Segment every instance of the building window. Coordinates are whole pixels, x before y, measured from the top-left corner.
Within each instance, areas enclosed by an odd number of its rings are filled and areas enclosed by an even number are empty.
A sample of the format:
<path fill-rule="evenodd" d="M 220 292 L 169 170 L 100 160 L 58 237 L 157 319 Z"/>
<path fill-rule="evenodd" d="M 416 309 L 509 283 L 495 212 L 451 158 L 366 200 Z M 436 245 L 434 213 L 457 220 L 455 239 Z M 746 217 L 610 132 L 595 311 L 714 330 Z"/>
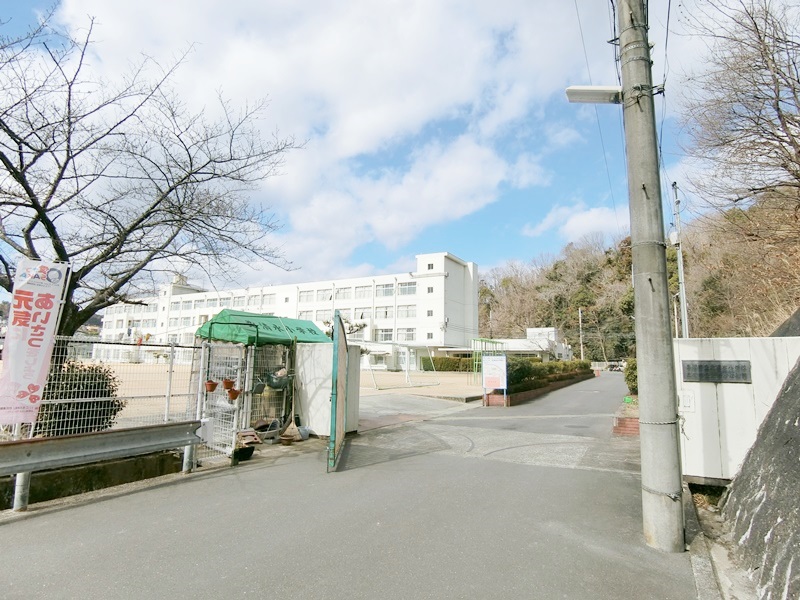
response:
<path fill-rule="evenodd" d="M 265 294 L 267 295 L 263 295 L 262 300 L 264 305 L 274 305 L 276 302 L 276 295 L 274 294 Z"/>
<path fill-rule="evenodd" d="M 316 291 L 316 300 L 320 302 L 324 301 L 328 301 L 332 299 L 332 291 L 329 289 L 321 289 Z"/>
<path fill-rule="evenodd" d="M 346 287 L 348 288 L 337 288 L 335 294 L 335 298 L 338 300 L 352 299 L 352 288 Z"/>
<path fill-rule="evenodd" d="M 364 340 L 364 328 L 362 328 L 358 330 L 347 334 L 347 338 L 351 340 Z"/>
<path fill-rule="evenodd" d="M 179 338 L 178 334 L 168 334 L 167 339 L 168 343 L 174 344 L 178 344 Z"/>
<path fill-rule="evenodd" d="M 171 327 L 175 327 L 179 326 L 179 322 L 180 322 L 178 318 L 170 318 L 169 321 L 169 326 Z"/>
<path fill-rule="evenodd" d="M 356 286 L 355 291 L 355 299 L 369 298 L 373 297 L 372 296 L 372 288 L 369 286 Z"/>
<path fill-rule="evenodd" d="M 170 309 L 171 311 L 175 311 L 179 310 L 180 306 L 180 302 L 171 302 L 170 305 Z"/>
<path fill-rule="evenodd" d="M 192 309 L 193 303 L 190 299 L 189 301 L 183 301 L 181 305 L 181 309 L 184 310 L 188 310 Z"/>
<path fill-rule="evenodd" d="M 327 321 L 331 321 L 332 313 L 331 309 L 322 309 L 316 311 L 316 321 L 320 322 Z"/>
<path fill-rule="evenodd" d="M 120 319 L 118 319 L 117 321 L 116 319 L 115 328 L 118 329 L 122 329 L 124 326 L 124 320 Z"/>
<path fill-rule="evenodd" d="M 397 328 L 397 341 L 415 341 L 415 328 Z"/>
<path fill-rule="evenodd" d="M 365 308 L 355 308 L 355 319 L 357 320 L 370 319 L 372 315 L 372 310 L 370 306 Z"/>
<path fill-rule="evenodd" d="M 246 302 L 246 297 L 244 296 L 239 296 L 234 298 L 233 302 L 233 306 L 240 307 L 241 307 L 245 306 Z"/>
<path fill-rule="evenodd" d="M 206 307 L 205 306 L 205 300 L 197 300 L 195 301 L 194 302 L 194 309 L 198 309 Z"/>
<path fill-rule="evenodd" d="M 247 302 L 248 306 L 257 306 L 260 304 L 261 300 L 261 296 L 259 295 L 251 295 L 253 296 L 249 296 Z"/>
<path fill-rule="evenodd" d="M 427 266 L 427 270 L 429 270 L 429 271 L 434 269 L 434 264 L 432 263 L 428 263 Z"/>
<path fill-rule="evenodd" d="M 338 309 L 340 314 L 341 318 L 345 320 L 351 320 L 352 316 L 352 310 L 350 309 Z"/>
<path fill-rule="evenodd" d="M 313 320 L 313 311 L 309 310 L 304 310 L 306 311 L 299 311 L 298 314 L 298 319 L 309 320 Z"/>
<path fill-rule="evenodd" d="M 298 298 L 300 303 L 312 302 L 314 298 L 314 290 L 305 290 L 299 292 L 299 296 Z"/>
<path fill-rule="evenodd" d="M 289 297 L 285 297 L 284 301 L 285 303 L 289 303 Z"/>
<path fill-rule="evenodd" d="M 375 293 L 376 297 L 390 297 L 394 295 L 394 284 L 377 284 L 376 287 L 376 291 Z"/>
<path fill-rule="evenodd" d="M 184 346 L 185 345 L 192 345 L 193 342 L 194 334 L 190 332 L 186 333 L 183 333 L 182 338 Z"/>
<path fill-rule="evenodd" d="M 432 294 L 434 290 L 435 289 L 431 286 L 430 285 L 427 289 L 427 293 L 430 294 Z"/>
<path fill-rule="evenodd" d="M 209 315 L 200 315 L 198 318 L 198 323 L 201 325 L 207 322 L 209 317 L 207 316 Z"/>
<path fill-rule="evenodd" d="M 398 283 L 398 296 L 409 295 L 416 295 L 416 282 L 405 282 L 403 283 Z"/>
<path fill-rule="evenodd" d="M 211 298 L 207 299 L 207 307 L 210 308 L 214 308 L 218 306 L 218 299 L 216 298 Z"/>
<path fill-rule="evenodd" d="M 433 338 L 433 333 L 427 333 L 427 336 L 426 336 L 428 340 L 432 340 Z"/>
<path fill-rule="evenodd" d="M 427 317 L 433 317 L 434 310 L 427 310 Z"/>
<path fill-rule="evenodd" d="M 231 305 L 231 298 L 229 297 L 222 297 L 224 298 L 220 298 L 219 306 L 223 308 L 230 307 Z"/>
<path fill-rule="evenodd" d="M 393 317 L 393 307 L 389 306 L 381 306 L 375 308 L 375 319 L 388 319 Z"/>
<path fill-rule="evenodd" d="M 375 329 L 375 341 L 381 342 L 385 342 L 392 341 L 393 337 L 393 333 L 392 329 Z"/>
<path fill-rule="evenodd" d="M 416 318 L 416 305 L 398 305 L 397 308 L 397 318 Z"/>

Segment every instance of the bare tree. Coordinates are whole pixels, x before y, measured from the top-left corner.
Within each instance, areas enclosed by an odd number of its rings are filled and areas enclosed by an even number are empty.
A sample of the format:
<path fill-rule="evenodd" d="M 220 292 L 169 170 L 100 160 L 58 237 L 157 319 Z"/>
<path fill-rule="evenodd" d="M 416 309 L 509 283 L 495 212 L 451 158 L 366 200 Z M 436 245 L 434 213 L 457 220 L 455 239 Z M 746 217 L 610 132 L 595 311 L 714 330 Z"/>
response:
<path fill-rule="evenodd" d="M 11 291 L 17 257 L 44 258 L 71 263 L 72 269 L 59 333 L 72 334 L 95 313 L 140 291 L 152 291 L 152 283 L 165 271 L 199 268 L 209 273 L 222 272 L 236 262 L 264 261 L 285 266 L 281 253 L 270 244 L 269 234 L 278 226 L 263 206 L 251 202 L 248 195 L 260 181 L 277 173 L 287 152 L 297 146 L 292 138 L 263 138 L 257 128 L 266 103 L 236 108 L 220 97 L 213 119 L 205 112 L 191 112 L 168 85 L 181 60 L 165 69 L 147 57 L 117 81 L 106 81 L 90 73 L 89 55 L 92 27 L 81 41 L 43 27 L 17 40 L 4 39 L 0 47 L 0 198 L 0 286 Z"/>
<path fill-rule="evenodd" d="M 708 43 L 705 71 L 691 75 L 685 87 L 688 102 L 684 117 L 692 142 L 688 152 L 712 170 L 693 184 L 705 200 L 723 208 L 761 203 L 782 214 L 782 227 L 777 230 L 766 230 L 750 220 L 752 213 L 737 214 L 738 223 L 748 236 L 796 246 L 800 238 L 800 10 L 797 4 L 767 0 L 711 0 L 696 5 L 697 14 L 690 24 Z"/>

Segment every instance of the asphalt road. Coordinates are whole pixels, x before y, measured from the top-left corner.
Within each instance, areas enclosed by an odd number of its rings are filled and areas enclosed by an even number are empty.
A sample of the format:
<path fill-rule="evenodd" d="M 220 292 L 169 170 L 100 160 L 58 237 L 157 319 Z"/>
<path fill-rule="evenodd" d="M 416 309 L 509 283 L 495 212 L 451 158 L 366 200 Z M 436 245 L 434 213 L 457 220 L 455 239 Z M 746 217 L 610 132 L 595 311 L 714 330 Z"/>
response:
<path fill-rule="evenodd" d="M 205 599 L 257 597 L 335 599 L 477 598 L 576 599 L 660 598 L 682 600 L 696 596 L 689 554 L 665 554 L 647 547 L 642 540 L 637 441 L 610 437 L 611 415 L 626 391 L 620 375 L 605 374 L 515 408 L 486 408 L 405 397 L 401 400 L 380 399 L 363 408 L 369 418 L 405 415 L 413 418 L 404 423 L 371 429 L 349 439 L 338 473 L 326 474 L 324 443 L 316 439 L 289 447 L 267 446 L 258 458 L 231 469 L 164 478 L 159 484 L 141 484 L 33 510 L 25 518 L 0 514 L 0 584 L 3 598 L 80 598 L 87 599 L 138 598 Z"/>

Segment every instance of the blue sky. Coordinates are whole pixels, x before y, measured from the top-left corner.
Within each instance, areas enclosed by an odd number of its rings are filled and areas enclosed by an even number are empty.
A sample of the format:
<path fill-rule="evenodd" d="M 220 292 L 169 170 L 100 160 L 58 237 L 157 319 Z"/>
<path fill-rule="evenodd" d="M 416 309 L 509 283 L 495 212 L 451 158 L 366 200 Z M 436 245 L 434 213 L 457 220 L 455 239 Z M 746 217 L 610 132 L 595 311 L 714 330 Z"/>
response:
<path fill-rule="evenodd" d="M 174 80 L 176 90 L 196 109 L 212 104 L 219 89 L 236 103 L 268 96 L 271 103 L 263 129 L 306 140 L 305 148 L 289 155 L 282 175 L 268 181 L 253 194 L 253 201 L 268 204 L 284 226 L 275 239 L 298 270 L 285 273 L 266 264 L 237 273 L 239 281 L 252 285 L 356 276 L 410 270 L 417 253 L 448 251 L 487 270 L 513 260 L 524 261 L 558 253 L 565 244 L 597 231 L 611 240 L 627 234 L 628 210 L 620 107 L 567 104 L 564 87 L 576 84 L 617 84 L 609 0 L 496 0 L 492 2 L 354 0 L 337 4 L 322 0 L 242 0 L 225 4 L 211 0 L 142 0 L 126 3 L 97 0 L 63 0 L 57 9 L 56 20 L 71 31 L 83 30 L 95 16 L 92 66 L 105 77 L 113 77 L 143 53 L 166 63 L 191 45 L 193 49 Z M 690 38 L 679 35 L 690 1 L 672 7 L 668 58 L 664 54 L 668 0 L 649 2 L 655 81 L 661 82 L 668 63 L 667 93 L 657 101 L 658 124 L 663 132 L 665 197 L 671 180 L 681 185 L 686 165 L 676 142 L 681 74 L 699 57 Z M 49 2 L 5 2 L 1 13 L 6 34 L 26 27 Z"/>

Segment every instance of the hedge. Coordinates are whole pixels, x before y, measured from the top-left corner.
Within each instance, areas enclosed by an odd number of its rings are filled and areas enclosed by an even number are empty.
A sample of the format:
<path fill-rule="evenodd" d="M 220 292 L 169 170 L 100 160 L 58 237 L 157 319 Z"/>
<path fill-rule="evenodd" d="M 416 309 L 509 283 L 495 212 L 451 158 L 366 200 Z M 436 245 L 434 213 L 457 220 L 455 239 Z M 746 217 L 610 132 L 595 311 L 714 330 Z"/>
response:
<path fill-rule="evenodd" d="M 509 356 L 507 360 L 507 376 L 509 388 L 523 384 L 527 385 L 534 380 L 541 382 L 543 386 L 549 382 L 564 378 L 563 374 L 570 374 L 591 370 L 590 361 L 551 361 L 544 364 L 539 357 L 529 357 Z M 473 371 L 473 358 L 437 357 L 422 357 L 421 364 L 423 370 L 432 371 L 434 366 L 436 371 L 469 372 Z M 534 389 L 530 386 L 525 389 Z"/>
<path fill-rule="evenodd" d="M 630 393 L 635 395 L 638 394 L 638 379 L 637 362 L 635 358 L 633 358 L 628 360 L 624 373 L 625 382 L 628 387 Z"/>
<path fill-rule="evenodd" d="M 441 371 L 471 372 L 473 369 L 473 358 L 443 357 L 433 357 L 433 363 L 429 357 L 421 357 L 421 367 L 425 371 L 433 371 L 431 370 Z"/>

